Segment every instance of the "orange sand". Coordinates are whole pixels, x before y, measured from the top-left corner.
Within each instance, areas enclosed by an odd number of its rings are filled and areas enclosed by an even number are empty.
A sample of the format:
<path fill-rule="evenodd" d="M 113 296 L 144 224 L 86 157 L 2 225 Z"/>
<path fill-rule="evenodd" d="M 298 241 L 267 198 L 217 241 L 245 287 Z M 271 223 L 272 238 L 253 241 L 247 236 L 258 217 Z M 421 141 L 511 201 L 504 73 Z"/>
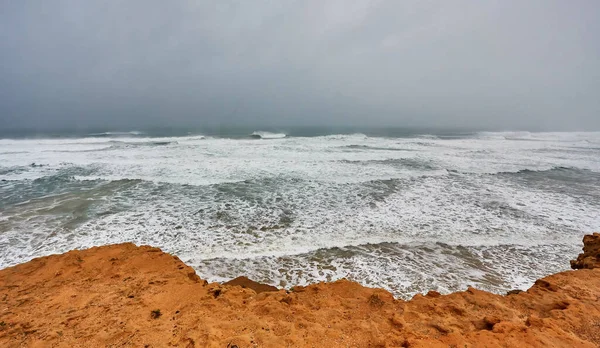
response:
<path fill-rule="evenodd" d="M 0 347 L 276 347 L 600 347 L 600 267 L 600 243 L 600 234 L 586 237 L 585 255 L 572 266 L 585 269 L 563 272 L 540 279 L 528 291 L 504 296 L 473 289 L 448 295 L 431 292 L 424 296 L 418 295 L 409 301 L 395 300 L 388 291 L 368 288 L 346 280 L 295 288 L 290 292 L 262 287 L 246 279 L 238 279 L 235 285 L 208 284 L 180 260 L 155 248 L 127 243 L 94 248 L 41 258 L 0 271 Z"/>

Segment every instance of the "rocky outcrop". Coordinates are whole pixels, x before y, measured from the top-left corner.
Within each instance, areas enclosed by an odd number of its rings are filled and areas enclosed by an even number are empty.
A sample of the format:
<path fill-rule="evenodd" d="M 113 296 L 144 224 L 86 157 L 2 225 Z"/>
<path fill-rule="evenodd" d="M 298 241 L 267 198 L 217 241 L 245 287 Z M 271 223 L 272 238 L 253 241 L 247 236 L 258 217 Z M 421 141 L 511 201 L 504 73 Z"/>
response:
<path fill-rule="evenodd" d="M 591 235 L 585 235 L 583 242 L 584 242 L 583 253 L 579 255 L 577 259 L 570 261 L 572 269 L 587 269 L 600 268 L 600 233 L 594 233 Z"/>
<path fill-rule="evenodd" d="M 539 280 L 528 290 L 504 296 L 469 288 L 465 291 L 444 295 L 433 291 L 406 301 L 394 299 L 388 291 L 363 287 L 357 283 L 345 280 L 283 290 L 259 292 L 253 290 L 255 283 L 245 279 L 238 285 L 207 283 L 180 260 L 155 248 L 127 243 L 94 248 L 41 258 L 0 271 L 0 347 L 307 347 L 600 347 L 600 269 L 583 269 L 555 274 Z M 598 239 L 586 237 L 586 255 L 589 245 Z"/>
<path fill-rule="evenodd" d="M 262 292 L 279 291 L 279 289 L 273 286 L 265 284 L 260 283 L 252 280 L 244 276 L 240 276 L 230 281 L 223 283 L 223 285 L 235 286 L 239 286 L 243 288 L 248 288 L 254 290 L 257 294 Z"/>

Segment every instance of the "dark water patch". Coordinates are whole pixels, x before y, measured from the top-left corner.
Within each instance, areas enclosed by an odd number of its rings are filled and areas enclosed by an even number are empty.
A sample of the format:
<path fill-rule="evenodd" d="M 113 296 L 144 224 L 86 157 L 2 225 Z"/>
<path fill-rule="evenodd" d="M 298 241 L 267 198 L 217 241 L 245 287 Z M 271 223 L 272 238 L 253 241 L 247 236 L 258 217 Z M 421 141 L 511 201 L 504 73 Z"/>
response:
<path fill-rule="evenodd" d="M 41 152 L 56 153 L 89 153 L 107 151 L 116 150 L 120 150 L 143 147 L 158 147 L 172 145 L 176 145 L 179 143 L 176 141 L 156 141 L 134 142 L 130 142 L 115 140 L 104 142 L 90 143 L 86 143 L 74 144 L 77 145 L 81 145 L 88 146 L 92 145 L 103 146 L 98 148 L 77 150 L 67 149 L 55 150 L 57 149 L 49 150 L 44 150 Z"/>
<path fill-rule="evenodd" d="M 0 167 L 0 175 L 19 174 L 28 171 L 32 167 L 26 166 L 12 166 L 10 167 Z"/>
<path fill-rule="evenodd" d="M 210 185 L 209 187 L 223 193 L 241 198 L 251 198 L 256 200 L 260 200 L 268 196 L 272 197 L 274 192 L 281 191 L 281 189 L 301 184 L 309 181 L 298 178 L 290 177 L 265 177 L 257 179 L 252 179 L 235 182 L 222 183 Z"/>
<path fill-rule="evenodd" d="M 596 152 L 600 150 L 600 148 L 580 146 L 566 146 L 558 148 L 554 147 L 552 148 L 544 148 L 532 150 L 530 151 L 543 154 L 554 154 L 558 153 L 565 154 L 581 153 L 592 152 Z"/>
<path fill-rule="evenodd" d="M 210 190 L 216 190 L 219 194 L 214 195 L 204 191 L 206 195 L 218 199 L 242 201 L 247 204 L 265 207 L 272 207 L 280 210 L 280 221 L 276 224 L 289 225 L 294 218 L 294 211 L 303 207 L 297 206 L 298 202 L 307 203 L 313 201 L 329 209 L 336 209 L 336 207 L 351 207 L 360 208 L 368 207 L 374 202 L 382 202 L 389 196 L 410 185 L 412 181 L 408 179 L 385 179 L 354 183 L 339 183 L 323 182 L 293 178 L 264 178 L 253 180 L 248 180 L 240 182 L 216 184 L 212 186 Z M 345 192 L 343 200 L 335 192 Z M 287 199 L 290 195 L 294 196 L 294 200 Z"/>
<path fill-rule="evenodd" d="M 500 177 L 531 178 L 542 178 L 547 179 L 549 178 L 557 180 L 576 182 L 598 182 L 600 179 L 600 173 L 585 169 L 569 167 L 556 166 L 549 169 L 538 170 L 528 169 L 524 169 L 514 172 L 501 172 L 488 175 L 491 175 Z"/>
<path fill-rule="evenodd" d="M 435 143 L 427 142 L 415 142 L 414 144 L 425 147 L 440 147 L 440 145 Z"/>
<path fill-rule="evenodd" d="M 130 191 L 135 191 L 141 180 L 127 180 L 107 181 L 99 180 L 82 182 L 76 181 L 71 181 L 67 178 L 47 178 L 43 180 L 35 180 L 30 182 L 34 187 L 29 187 L 30 192 L 23 188 L 21 192 L 30 193 L 29 196 L 22 195 L 18 197 L 19 202 L 15 202 L 15 197 L 8 196 L 14 201 L 2 202 L 4 211 L 9 218 L 0 223 L 0 231 L 15 229 L 22 221 L 41 221 L 47 228 L 51 228 L 69 231 L 90 220 L 125 210 L 131 207 L 131 202 L 124 197 Z M 36 181 L 38 186 L 44 181 L 46 190 L 35 187 Z M 71 183 L 66 187 L 61 187 L 60 183 Z"/>
<path fill-rule="evenodd" d="M 558 166 L 557 167 L 553 167 L 549 169 L 537 170 L 529 169 L 525 169 L 519 170 L 515 172 L 501 172 L 495 174 L 497 175 L 506 175 L 525 174 L 546 173 L 557 172 L 578 171 L 578 169 L 574 168 Z"/>
<path fill-rule="evenodd" d="M 577 184 L 591 184 L 596 185 L 600 184 L 600 173 L 585 169 L 566 167 L 556 167 L 546 170 L 532 170 L 526 169 L 515 172 L 506 172 L 495 174 L 500 177 L 531 181 L 541 180 L 548 182 L 550 181 Z"/>
<path fill-rule="evenodd" d="M 414 149 L 399 148 L 393 147 L 379 147 L 364 145 L 344 145 L 346 146 L 341 146 L 338 148 L 360 151 L 418 151 Z"/>
<path fill-rule="evenodd" d="M 382 165 L 394 167 L 398 168 L 402 168 L 424 170 L 433 170 L 437 169 L 430 160 L 423 160 L 412 158 L 399 158 L 395 159 L 375 160 L 341 160 L 340 162 L 344 163 L 362 165 L 366 166 L 375 165 Z"/>
<path fill-rule="evenodd" d="M 520 209 L 514 208 L 506 202 L 494 200 L 487 200 L 483 199 L 474 202 L 474 206 L 490 212 L 499 217 L 514 220 L 530 221 L 534 221 L 539 218 L 530 214 Z M 543 221 L 538 222 L 543 224 Z"/>
<path fill-rule="evenodd" d="M 21 180 L 11 181 L 11 185 L 0 185 L 0 196 L 3 198 L 0 201 L 0 208 L 5 208 L 12 205 L 18 204 L 42 197 L 57 195 L 73 192 L 79 192 L 93 188 L 99 185 L 107 185 L 108 188 L 116 183 L 103 180 L 76 180 L 75 176 L 88 176 L 93 175 L 99 170 L 95 166 L 81 167 L 64 164 L 62 168 L 49 175 L 32 180 L 27 179 Z M 131 180 L 126 180 L 118 182 L 128 182 Z"/>
<path fill-rule="evenodd" d="M 568 148 L 571 149 L 583 150 L 592 151 L 600 151 L 600 147 L 588 147 L 576 146 L 572 146 Z M 563 150 L 567 152 L 571 151 L 573 150 Z"/>
<path fill-rule="evenodd" d="M 357 194 L 361 199 L 370 202 L 382 202 L 386 200 L 386 198 L 393 194 L 398 192 L 404 188 L 408 187 L 411 181 L 403 179 L 383 179 L 381 180 L 375 180 L 367 182 L 360 184 L 358 189 Z"/>
<path fill-rule="evenodd" d="M 10 155 L 19 154 L 30 153 L 27 151 L 7 151 L 5 152 L 0 152 L 0 155 Z"/>
<path fill-rule="evenodd" d="M 105 147 L 93 149 L 75 150 L 44 150 L 40 152 L 59 153 L 84 153 L 99 152 L 109 150 L 115 148 L 112 146 L 105 146 Z"/>
<path fill-rule="evenodd" d="M 585 169 L 562 167 L 556 167 L 546 170 L 523 170 L 512 173 L 501 173 L 495 174 L 498 178 L 517 183 L 528 188 L 532 188 L 554 193 L 558 193 L 563 194 L 583 202 L 588 202 L 600 206 L 600 173 Z"/>
<path fill-rule="evenodd" d="M 149 147 L 158 147 L 172 145 L 176 145 L 179 143 L 176 141 L 158 141 L 136 142 L 111 141 L 110 144 L 114 144 L 105 150 L 116 150 L 116 149 L 120 150 L 128 148 Z"/>
<path fill-rule="evenodd" d="M 93 137 L 123 137 L 140 136 L 144 136 L 145 134 L 144 132 L 138 131 L 108 131 L 106 132 L 90 133 L 86 136 Z"/>

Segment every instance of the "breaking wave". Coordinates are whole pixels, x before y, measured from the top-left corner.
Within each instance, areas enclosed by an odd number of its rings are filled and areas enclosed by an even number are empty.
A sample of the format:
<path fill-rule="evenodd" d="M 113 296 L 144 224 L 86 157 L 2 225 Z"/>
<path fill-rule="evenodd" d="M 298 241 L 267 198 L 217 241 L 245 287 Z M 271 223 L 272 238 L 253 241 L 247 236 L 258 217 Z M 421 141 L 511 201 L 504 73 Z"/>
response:
<path fill-rule="evenodd" d="M 250 136 L 250 137 L 258 139 L 278 139 L 285 138 L 287 135 L 284 133 L 275 133 L 263 131 L 254 131 Z"/>
<path fill-rule="evenodd" d="M 580 173 L 586 170 L 570 167 L 557 166 L 546 169 L 522 169 L 515 171 L 504 171 L 491 174 L 494 175 L 516 175 L 533 174 L 556 173 Z"/>
<path fill-rule="evenodd" d="M 125 136 L 139 136 L 144 134 L 144 132 L 138 131 L 130 131 L 126 132 L 109 132 L 91 133 L 87 134 L 88 136 L 95 137 L 104 137 Z"/>

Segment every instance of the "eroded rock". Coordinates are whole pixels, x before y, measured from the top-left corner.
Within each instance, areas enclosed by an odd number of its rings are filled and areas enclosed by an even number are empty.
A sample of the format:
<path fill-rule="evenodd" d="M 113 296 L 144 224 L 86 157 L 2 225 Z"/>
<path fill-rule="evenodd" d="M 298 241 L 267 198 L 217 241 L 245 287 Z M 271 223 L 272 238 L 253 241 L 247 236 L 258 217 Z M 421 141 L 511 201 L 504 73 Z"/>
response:
<path fill-rule="evenodd" d="M 583 253 L 579 254 L 576 260 L 571 260 L 570 263 L 572 269 L 589 269 L 600 268 L 600 233 L 593 233 L 592 235 L 588 235 L 584 236 L 583 241 L 584 244 L 583 249 Z"/>

